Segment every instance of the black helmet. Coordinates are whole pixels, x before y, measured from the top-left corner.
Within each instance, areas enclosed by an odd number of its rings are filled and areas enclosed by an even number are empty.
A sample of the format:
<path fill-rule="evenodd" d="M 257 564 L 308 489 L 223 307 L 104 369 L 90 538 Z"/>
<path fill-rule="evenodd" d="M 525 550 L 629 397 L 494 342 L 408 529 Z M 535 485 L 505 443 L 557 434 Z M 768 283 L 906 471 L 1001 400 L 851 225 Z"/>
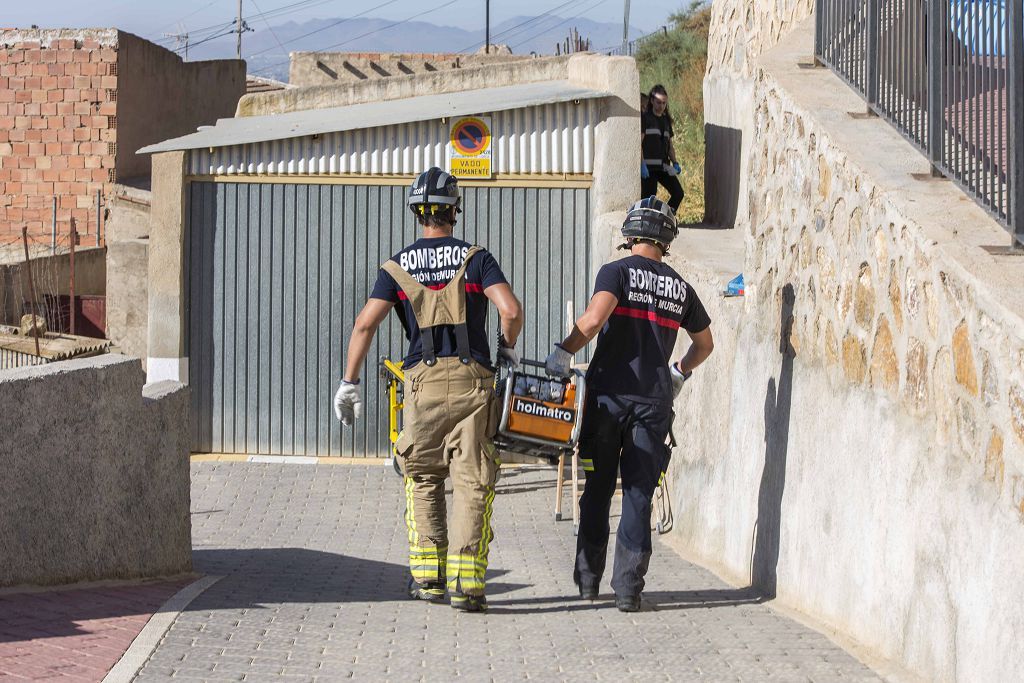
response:
<path fill-rule="evenodd" d="M 627 240 L 638 239 L 648 240 L 658 243 L 666 253 L 670 244 L 678 233 L 678 229 L 674 213 L 669 205 L 656 197 L 652 196 L 636 202 L 630 209 L 621 229 L 623 235 Z"/>
<path fill-rule="evenodd" d="M 417 177 L 410 187 L 407 203 L 414 214 L 419 216 L 436 213 L 440 208 L 444 210 L 453 206 L 460 213 L 461 197 L 456 178 L 437 167 L 431 167 Z"/>

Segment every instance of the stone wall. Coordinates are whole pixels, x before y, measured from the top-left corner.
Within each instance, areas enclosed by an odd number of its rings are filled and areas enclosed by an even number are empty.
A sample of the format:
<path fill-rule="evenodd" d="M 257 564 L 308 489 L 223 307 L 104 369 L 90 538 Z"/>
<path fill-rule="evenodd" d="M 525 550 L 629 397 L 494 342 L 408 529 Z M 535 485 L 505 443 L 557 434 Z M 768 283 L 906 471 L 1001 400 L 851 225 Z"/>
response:
<path fill-rule="evenodd" d="M 348 83 L 356 83 L 361 81 L 467 68 L 531 59 L 530 55 L 513 55 L 506 52 L 498 53 L 490 54 L 361 52 L 292 52 L 290 56 L 289 84 L 299 87 Z"/>
<path fill-rule="evenodd" d="M 861 99 L 826 69 L 799 68 L 812 55 L 813 21 L 807 19 L 749 65 L 749 90 L 734 105 L 751 113 L 740 169 L 747 186 L 735 236 L 747 286 L 745 299 L 707 301 L 718 346 L 707 367 L 699 369 L 676 410 L 686 425 L 671 473 L 677 516 L 676 543 L 690 555 L 740 584 L 754 585 L 866 651 L 926 680 L 998 680 L 1024 668 L 1024 645 L 1012 635 L 1024 629 L 1024 441 L 1024 301 L 1019 292 L 1024 262 L 983 248 L 1008 244 L 1007 233 L 949 181 L 929 179 L 927 160 L 880 119 L 853 119 L 848 112 L 864 110 Z M 722 286 L 723 280 L 695 261 L 688 266 L 701 291 Z"/>
<path fill-rule="evenodd" d="M 144 387 L 144 372 L 136 361 L 115 354 L 0 372 L 0 405 L 5 406 L 0 420 L 0 455 L 5 467 L 0 483 L 0 558 L 0 587 L 24 584 L 44 585 L 87 581 L 177 575 L 191 570 L 187 388 L 169 381 Z"/>

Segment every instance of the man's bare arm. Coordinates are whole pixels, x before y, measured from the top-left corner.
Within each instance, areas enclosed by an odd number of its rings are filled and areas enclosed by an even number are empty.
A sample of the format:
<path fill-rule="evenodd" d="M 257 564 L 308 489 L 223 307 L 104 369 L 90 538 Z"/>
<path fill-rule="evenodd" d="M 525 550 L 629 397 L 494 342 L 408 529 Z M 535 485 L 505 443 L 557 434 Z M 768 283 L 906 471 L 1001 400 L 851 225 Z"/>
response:
<path fill-rule="evenodd" d="M 369 298 L 356 319 L 349 340 L 346 368 L 343 380 L 354 383 L 358 381 L 360 372 L 373 339 L 379 326 L 387 316 L 395 303 L 380 299 Z"/>
<path fill-rule="evenodd" d="M 699 332 L 693 333 L 687 332 L 692 342 L 686 353 L 678 364 L 680 369 L 684 374 L 690 372 L 706 360 L 710 355 L 714 348 L 714 344 L 711 331 L 710 326 Z"/>
<path fill-rule="evenodd" d="M 502 283 L 489 286 L 484 291 L 485 296 L 495 305 L 498 310 L 501 321 L 502 334 L 509 345 L 514 346 L 523 327 L 523 310 L 519 301 L 507 283 Z"/>
<path fill-rule="evenodd" d="M 576 322 L 571 332 L 561 343 L 561 347 L 573 355 L 585 346 L 603 327 L 618 304 L 618 298 L 609 292 L 602 291 L 595 294 L 592 298 L 586 310 Z"/>

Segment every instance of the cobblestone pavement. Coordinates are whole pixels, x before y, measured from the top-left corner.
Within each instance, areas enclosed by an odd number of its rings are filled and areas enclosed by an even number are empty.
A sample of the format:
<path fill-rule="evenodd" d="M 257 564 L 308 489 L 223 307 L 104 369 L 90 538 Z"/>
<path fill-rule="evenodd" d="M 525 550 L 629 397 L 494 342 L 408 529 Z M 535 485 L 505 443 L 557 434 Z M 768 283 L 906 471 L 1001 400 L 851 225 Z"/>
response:
<path fill-rule="evenodd" d="M 70 589 L 0 595 L 0 681 L 46 680 L 75 681 L 99 681 L 122 656 L 156 610 L 190 580 L 180 580 L 124 585 L 104 585 Z"/>
<path fill-rule="evenodd" d="M 475 680 L 785 680 L 790 681 L 877 680 L 877 676 L 822 635 L 774 613 L 745 591 L 728 588 L 709 573 L 683 561 L 664 544 L 657 544 L 645 595 L 655 607 L 627 615 L 615 610 L 606 580 L 601 600 L 593 604 L 578 600 L 570 573 L 574 546 L 571 522 L 552 520 L 554 473 L 551 469 L 504 470 L 495 504 L 495 535 L 488 578 L 489 613 L 470 614 L 406 599 L 406 539 L 401 481 L 391 470 L 378 466 L 193 463 L 193 534 L 196 571 L 225 576 L 200 596 L 179 616 L 141 672 L 138 679 L 267 680 L 438 680 L 459 677 Z"/>

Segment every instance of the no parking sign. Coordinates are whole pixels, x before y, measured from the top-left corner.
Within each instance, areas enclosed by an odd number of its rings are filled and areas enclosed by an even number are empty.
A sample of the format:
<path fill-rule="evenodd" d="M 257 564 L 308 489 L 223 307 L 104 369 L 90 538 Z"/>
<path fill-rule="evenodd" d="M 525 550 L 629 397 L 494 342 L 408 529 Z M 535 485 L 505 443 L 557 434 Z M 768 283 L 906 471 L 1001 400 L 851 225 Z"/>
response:
<path fill-rule="evenodd" d="M 450 133 L 448 149 L 450 173 L 460 178 L 490 178 L 492 174 L 491 169 L 491 140 L 490 117 L 480 117 L 471 116 L 453 118 L 450 125 Z"/>

